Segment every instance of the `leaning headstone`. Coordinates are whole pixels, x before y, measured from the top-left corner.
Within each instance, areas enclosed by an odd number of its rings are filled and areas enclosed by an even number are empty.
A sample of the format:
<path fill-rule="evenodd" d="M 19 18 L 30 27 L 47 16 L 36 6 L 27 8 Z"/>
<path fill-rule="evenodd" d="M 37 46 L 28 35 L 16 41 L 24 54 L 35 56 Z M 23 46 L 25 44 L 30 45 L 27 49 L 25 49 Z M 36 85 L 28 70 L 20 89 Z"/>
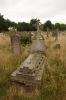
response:
<path fill-rule="evenodd" d="M 49 37 L 49 31 L 50 33 L 48 26 L 47 28 L 47 37 Z"/>
<path fill-rule="evenodd" d="M 58 39 L 59 31 L 60 30 L 56 29 L 52 31 L 52 36 L 55 37 L 55 41 L 59 40 Z"/>
<path fill-rule="evenodd" d="M 11 44 L 12 51 L 14 54 L 18 54 L 18 56 L 21 52 L 21 46 L 20 43 L 21 45 L 20 40 L 20 36 L 17 31 L 18 30 L 13 27 L 11 27 L 9 28 L 10 32 Z"/>

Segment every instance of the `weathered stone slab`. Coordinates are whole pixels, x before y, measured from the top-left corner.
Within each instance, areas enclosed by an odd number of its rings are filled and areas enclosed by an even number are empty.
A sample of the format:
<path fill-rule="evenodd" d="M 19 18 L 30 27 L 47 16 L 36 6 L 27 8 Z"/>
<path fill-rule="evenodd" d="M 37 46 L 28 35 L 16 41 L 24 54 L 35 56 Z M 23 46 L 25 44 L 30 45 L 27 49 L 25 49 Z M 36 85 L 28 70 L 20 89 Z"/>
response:
<path fill-rule="evenodd" d="M 46 51 L 46 49 L 44 45 L 44 41 L 42 40 L 40 40 L 36 39 L 38 40 L 33 40 L 33 42 L 31 46 L 31 53 L 38 52 L 40 52 L 45 53 Z"/>
<path fill-rule="evenodd" d="M 12 75 L 12 80 L 14 80 L 18 82 L 23 83 L 26 85 L 30 85 L 31 84 L 34 85 L 39 85 L 37 84 L 41 83 L 42 74 L 44 69 L 45 63 L 45 56 L 42 55 L 44 54 L 39 54 L 35 53 L 37 54 L 32 54 L 23 62 L 25 63 L 22 63 L 19 69 L 18 69 L 13 73 L 12 73 L 11 77 Z M 26 84 L 26 82 L 27 82 L 27 83 Z M 29 83 L 30 83 L 30 84 L 29 84 Z"/>

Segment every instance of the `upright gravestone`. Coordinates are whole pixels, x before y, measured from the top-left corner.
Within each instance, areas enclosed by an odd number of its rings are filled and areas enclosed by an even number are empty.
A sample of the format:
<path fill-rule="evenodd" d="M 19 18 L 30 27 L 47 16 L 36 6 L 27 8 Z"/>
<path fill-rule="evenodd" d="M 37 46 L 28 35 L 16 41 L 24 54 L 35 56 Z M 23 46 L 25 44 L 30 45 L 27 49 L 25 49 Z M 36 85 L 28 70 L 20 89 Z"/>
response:
<path fill-rule="evenodd" d="M 49 33 L 50 33 L 48 26 L 47 28 L 47 37 L 49 37 Z"/>
<path fill-rule="evenodd" d="M 14 27 L 10 27 L 9 29 L 10 33 L 11 43 L 12 52 L 15 54 L 19 55 L 21 52 L 21 48 L 20 43 L 21 45 L 20 40 L 20 36 L 17 32 L 17 31 Z"/>
<path fill-rule="evenodd" d="M 55 42 L 56 41 L 58 40 L 59 30 L 58 29 L 54 29 L 56 30 L 52 30 L 52 36 L 56 37 L 55 38 Z"/>

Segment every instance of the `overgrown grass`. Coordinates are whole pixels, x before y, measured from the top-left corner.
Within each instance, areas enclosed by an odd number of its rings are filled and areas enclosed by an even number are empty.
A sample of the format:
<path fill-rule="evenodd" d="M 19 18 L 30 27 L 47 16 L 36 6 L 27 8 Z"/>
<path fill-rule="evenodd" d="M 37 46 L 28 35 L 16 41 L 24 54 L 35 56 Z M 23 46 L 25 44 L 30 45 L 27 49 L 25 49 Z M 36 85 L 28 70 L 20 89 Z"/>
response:
<path fill-rule="evenodd" d="M 32 95 L 31 91 L 30 93 L 25 93 L 25 92 L 22 86 L 18 84 L 12 83 L 10 80 L 10 75 L 24 60 L 28 55 L 29 53 L 29 46 L 23 47 L 22 48 L 22 54 L 19 56 L 13 55 L 11 52 L 10 44 L 10 40 L 8 36 L 2 36 L 4 35 L 0 36 L 0 65 L 0 100 L 66 100 L 66 45 L 65 47 L 66 43 L 65 35 L 60 35 L 59 38 L 58 42 L 61 44 L 61 48 L 60 49 L 56 49 L 54 48 L 55 42 L 52 36 L 50 36 L 47 38 L 45 38 L 45 42 L 47 47 L 48 47 L 46 52 L 46 56 L 47 64 L 46 64 L 42 80 L 42 85 L 40 89 L 40 91 L 38 95 L 36 95 L 37 93 L 37 91 L 34 91 Z"/>

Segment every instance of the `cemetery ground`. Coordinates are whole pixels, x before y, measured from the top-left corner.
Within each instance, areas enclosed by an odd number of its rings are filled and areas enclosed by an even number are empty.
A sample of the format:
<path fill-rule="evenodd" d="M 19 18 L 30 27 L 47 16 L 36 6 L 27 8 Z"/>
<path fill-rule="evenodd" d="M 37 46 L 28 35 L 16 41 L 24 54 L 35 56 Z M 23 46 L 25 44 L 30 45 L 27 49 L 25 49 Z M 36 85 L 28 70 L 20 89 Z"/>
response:
<path fill-rule="evenodd" d="M 2 32 L 2 34 L 0 34 L 0 100 L 66 100 L 66 34 L 61 34 L 60 33 L 59 38 L 57 42 L 60 43 L 60 48 L 55 48 L 56 44 L 55 38 L 50 35 L 49 37 L 44 36 L 45 38 L 45 43 L 47 48 L 46 53 L 46 61 L 47 61 L 44 72 L 41 84 L 41 87 L 37 90 L 36 88 L 34 91 L 32 87 L 30 91 L 29 89 L 30 89 L 28 86 L 26 91 L 25 88 L 20 84 L 11 82 L 11 76 L 10 76 L 13 71 L 22 63 L 29 54 L 29 51 L 30 45 L 22 46 L 22 54 L 18 56 L 17 56 L 13 54 L 12 55 L 11 48 L 10 39 L 8 35 L 6 34 L 5 36 Z"/>

